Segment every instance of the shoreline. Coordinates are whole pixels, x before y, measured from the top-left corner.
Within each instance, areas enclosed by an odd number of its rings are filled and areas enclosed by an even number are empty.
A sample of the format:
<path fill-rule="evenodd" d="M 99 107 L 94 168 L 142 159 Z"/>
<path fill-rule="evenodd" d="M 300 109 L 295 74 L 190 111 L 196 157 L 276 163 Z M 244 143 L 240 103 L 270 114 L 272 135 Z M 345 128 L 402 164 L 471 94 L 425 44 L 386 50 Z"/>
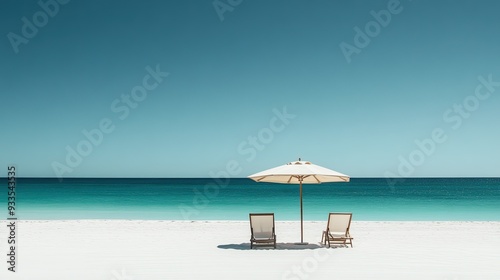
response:
<path fill-rule="evenodd" d="M 65 222 L 74 221 L 128 221 L 133 222 L 133 221 L 170 222 L 190 222 L 188 223 L 197 222 L 229 222 L 227 223 L 236 222 L 250 222 L 247 220 L 196 220 L 172 219 L 127 219 L 119 218 L 115 219 L 111 218 L 100 219 L 96 218 L 88 219 L 19 219 L 19 217 L 17 221 L 21 222 L 25 221 L 30 222 L 44 221 L 48 222 L 53 221 L 67 221 Z M 498 220 L 352 220 L 352 223 L 371 223 L 384 222 L 391 223 L 389 222 L 400 223 L 459 223 L 476 222 L 480 223 L 484 222 L 499 223 L 500 225 L 500 219 Z M 326 219 L 324 220 L 304 220 L 304 223 L 319 223 L 323 222 L 326 224 Z M 291 223 L 295 222 L 300 223 L 300 220 L 275 220 L 276 223 L 284 222 Z M 7 221 L 4 219 L 0 221 Z"/>

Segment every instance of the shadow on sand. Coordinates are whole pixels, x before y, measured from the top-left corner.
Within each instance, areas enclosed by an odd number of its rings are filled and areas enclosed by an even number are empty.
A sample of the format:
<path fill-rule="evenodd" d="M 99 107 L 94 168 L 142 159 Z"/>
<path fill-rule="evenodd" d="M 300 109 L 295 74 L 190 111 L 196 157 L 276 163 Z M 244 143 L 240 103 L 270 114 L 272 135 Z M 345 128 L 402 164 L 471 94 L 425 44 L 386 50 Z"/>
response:
<path fill-rule="evenodd" d="M 238 244 L 226 244 L 218 245 L 217 248 L 222 249 L 248 250 L 268 249 L 275 250 L 298 250 L 313 249 L 328 248 L 320 243 L 316 244 L 311 243 L 304 245 L 300 245 L 293 243 L 277 243 L 276 245 L 276 249 L 275 249 L 271 246 L 259 246 L 253 249 L 250 249 L 250 243 L 242 243 Z M 337 246 L 332 246 L 331 248 L 333 249 L 338 248 Z M 340 246 L 343 247 L 345 246 Z"/>

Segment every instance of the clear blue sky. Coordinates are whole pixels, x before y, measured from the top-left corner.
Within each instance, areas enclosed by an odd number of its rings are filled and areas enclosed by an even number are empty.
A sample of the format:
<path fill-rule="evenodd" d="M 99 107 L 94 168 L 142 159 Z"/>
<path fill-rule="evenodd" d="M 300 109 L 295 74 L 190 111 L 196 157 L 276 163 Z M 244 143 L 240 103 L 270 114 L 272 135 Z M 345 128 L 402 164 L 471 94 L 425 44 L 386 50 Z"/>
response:
<path fill-rule="evenodd" d="M 0 117 L 0 176 L 5 176 L 9 163 L 17 166 L 19 176 L 68 177 L 204 177 L 230 169 L 235 177 L 241 177 L 301 158 L 355 177 L 411 176 L 500 176 L 500 70 L 499 1 L 339 1 L 219 1 L 215 7 L 212 1 L 70 1 L 65 4 L 47 0 L 46 10 L 35 1 L 0 1 L 0 78 L 1 108 Z M 94 144 L 81 131 L 96 131 L 104 119 L 104 132 L 94 134 Z M 429 138 L 437 128 L 435 139 L 422 148 L 414 141 Z M 283 113 L 285 107 L 288 117 L 277 117 L 276 111 Z M 133 93 L 138 99 L 122 100 Z M 350 45 L 347 57 L 343 46 Z M 160 71 L 154 78 L 149 72 Z"/>

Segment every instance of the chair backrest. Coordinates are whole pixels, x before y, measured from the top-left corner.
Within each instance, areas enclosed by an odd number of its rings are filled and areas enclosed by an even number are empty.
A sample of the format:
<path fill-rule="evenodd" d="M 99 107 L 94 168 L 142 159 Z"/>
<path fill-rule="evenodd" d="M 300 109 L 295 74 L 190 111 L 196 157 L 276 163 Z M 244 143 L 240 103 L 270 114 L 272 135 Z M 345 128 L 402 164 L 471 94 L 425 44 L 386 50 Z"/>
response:
<path fill-rule="evenodd" d="M 329 217 L 328 221 L 327 228 L 330 232 L 344 233 L 348 233 L 349 231 L 351 221 L 352 217 L 352 213 L 329 213 Z"/>
<path fill-rule="evenodd" d="M 274 213 L 260 213 L 256 214 L 249 214 L 250 220 L 250 225 L 252 233 L 256 238 L 265 237 L 272 237 L 274 232 Z"/>

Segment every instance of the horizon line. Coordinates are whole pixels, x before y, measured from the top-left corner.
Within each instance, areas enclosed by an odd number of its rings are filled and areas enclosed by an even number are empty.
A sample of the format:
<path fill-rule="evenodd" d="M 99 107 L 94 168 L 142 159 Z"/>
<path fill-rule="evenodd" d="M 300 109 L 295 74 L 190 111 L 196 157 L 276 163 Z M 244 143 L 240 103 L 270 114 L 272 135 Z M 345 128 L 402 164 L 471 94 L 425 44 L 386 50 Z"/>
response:
<path fill-rule="evenodd" d="M 222 179 L 220 178 L 229 179 L 251 179 L 247 177 L 215 177 L 217 178 L 209 177 L 66 177 L 62 178 L 54 177 L 42 177 L 20 176 L 16 176 L 16 179 L 55 179 L 59 180 L 70 179 Z M 476 176 L 478 177 L 470 176 L 442 176 L 444 177 L 436 176 L 430 176 L 428 177 L 348 177 L 351 179 L 449 179 L 472 178 L 481 178 L 500 179 L 500 177 L 490 176 Z M 9 177 L 0 177 L 0 179 L 9 179 Z"/>

